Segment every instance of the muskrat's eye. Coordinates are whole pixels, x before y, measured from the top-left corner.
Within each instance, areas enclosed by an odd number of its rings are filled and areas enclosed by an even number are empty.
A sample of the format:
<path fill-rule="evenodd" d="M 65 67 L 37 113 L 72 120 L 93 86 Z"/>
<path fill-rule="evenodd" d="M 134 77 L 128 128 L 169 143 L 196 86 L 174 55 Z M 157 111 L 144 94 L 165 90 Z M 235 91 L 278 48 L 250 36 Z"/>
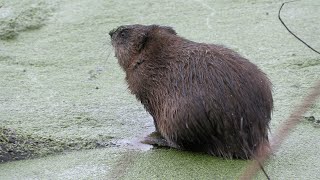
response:
<path fill-rule="evenodd" d="M 123 29 L 120 33 L 120 35 L 122 38 L 126 38 L 128 35 L 128 30 L 127 29 Z"/>

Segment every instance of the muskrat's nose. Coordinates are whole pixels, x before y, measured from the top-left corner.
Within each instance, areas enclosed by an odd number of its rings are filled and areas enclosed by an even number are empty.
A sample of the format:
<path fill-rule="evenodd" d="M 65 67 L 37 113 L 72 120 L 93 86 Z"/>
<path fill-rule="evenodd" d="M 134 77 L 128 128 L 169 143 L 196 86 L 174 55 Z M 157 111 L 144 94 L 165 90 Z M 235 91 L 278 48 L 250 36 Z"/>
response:
<path fill-rule="evenodd" d="M 115 33 L 116 29 L 112 29 L 109 33 L 110 36 L 113 37 L 111 36 Z"/>

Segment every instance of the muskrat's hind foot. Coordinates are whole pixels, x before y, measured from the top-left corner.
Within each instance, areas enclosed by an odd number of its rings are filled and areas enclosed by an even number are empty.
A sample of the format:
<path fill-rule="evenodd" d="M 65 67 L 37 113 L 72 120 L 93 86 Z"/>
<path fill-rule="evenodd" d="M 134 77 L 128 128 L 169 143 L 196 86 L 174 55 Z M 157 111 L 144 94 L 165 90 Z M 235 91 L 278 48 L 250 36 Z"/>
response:
<path fill-rule="evenodd" d="M 159 132 L 153 132 L 150 134 L 141 141 L 141 143 L 148 144 L 155 146 L 162 147 L 171 147 L 165 138 L 163 137 L 162 136 Z"/>

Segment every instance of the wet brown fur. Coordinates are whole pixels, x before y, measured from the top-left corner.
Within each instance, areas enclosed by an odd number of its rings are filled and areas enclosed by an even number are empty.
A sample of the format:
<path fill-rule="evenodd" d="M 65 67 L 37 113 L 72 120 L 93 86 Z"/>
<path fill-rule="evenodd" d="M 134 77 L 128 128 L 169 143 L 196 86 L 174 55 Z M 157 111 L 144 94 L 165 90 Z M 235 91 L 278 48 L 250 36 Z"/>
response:
<path fill-rule="evenodd" d="M 120 65 L 126 74 L 126 80 L 130 90 L 141 102 L 154 119 L 156 130 L 169 142 L 170 146 L 181 149 L 204 152 L 218 156 L 247 159 L 258 150 L 257 148 L 261 143 L 268 142 L 268 130 L 273 104 L 270 82 L 266 76 L 258 67 L 228 48 L 218 45 L 193 42 L 177 35 L 175 31 L 169 27 L 154 25 L 147 26 L 141 25 L 129 25 L 120 27 L 110 32 L 115 53 Z"/>

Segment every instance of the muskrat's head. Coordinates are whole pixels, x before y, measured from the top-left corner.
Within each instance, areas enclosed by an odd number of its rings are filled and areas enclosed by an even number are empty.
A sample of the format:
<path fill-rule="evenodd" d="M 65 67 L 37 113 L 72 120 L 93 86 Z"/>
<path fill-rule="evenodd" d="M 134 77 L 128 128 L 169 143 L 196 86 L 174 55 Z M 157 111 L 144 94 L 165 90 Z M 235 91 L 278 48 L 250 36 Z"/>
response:
<path fill-rule="evenodd" d="M 126 70 L 132 60 L 138 56 L 145 47 L 148 42 L 151 38 L 156 32 L 163 32 L 176 35 L 176 33 L 171 27 L 155 25 L 150 25 L 150 26 L 135 24 L 137 25 L 124 25 L 114 29 L 109 32 L 109 34 L 111 37 L 111 41 L 112 45 L 115 49 L 115 54 L 121 67 Z"/>

